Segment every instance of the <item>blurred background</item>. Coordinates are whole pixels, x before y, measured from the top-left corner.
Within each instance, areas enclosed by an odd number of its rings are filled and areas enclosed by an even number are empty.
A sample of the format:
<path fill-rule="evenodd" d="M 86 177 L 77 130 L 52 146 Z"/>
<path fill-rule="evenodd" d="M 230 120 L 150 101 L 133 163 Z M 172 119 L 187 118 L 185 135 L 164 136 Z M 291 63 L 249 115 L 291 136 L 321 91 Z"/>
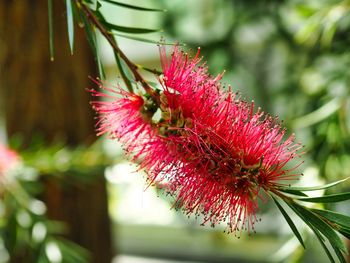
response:
<path fill-rule="evenodd" d="M 152 188 L 146 188 L 144 174 L 135 172 L 135 166 L 126 159 L 119 144 L 107 138 L 96 138 L 94 128 L 95 119 L 89 104 L 91 99 L 85 89 L 94 86 L 87 76 L 96 77 L 104 71 L 108 83 L 122 83 L 112 50 L 101 36 L 97 33 L 98 59 L 91 51 L 83 28 L 76 26 L 74 56 L 70 55 L 67 33 L 64 1 L 54 1 L 55 59 L 50 62 L 47 11 L 46 1 L 1 1 L 0 11 L 0 141 L 5 142 L 21 156 L 21 163 L 6 177 L 15 176 L 18 182 L 3 179 L 4 193 L 0 205 L 0 262 L 111 262 L 115 263 L 230 262 L 329 262 L 326 256 L 306 227 L 299 222 L 299 227 L 306 238 L 307 251 L 301 247 L 282 217 L 270 202 L 262 203 L 259 217 L 263 220 L 256 226 L 257 234 L 242 234 L 240 239 L 224 233 L 224 228 L 202 227 L 196 219 L 185 216 L 171 208 L 173 200 Z M 199 47 L 212 75 L 226 71 L 222 82 L 239 91 L 246 100 L 253 100 L 268 113 L 279 116 L 289 133 L 295 132 L 298 140 L 305 145 L 304 164 L 298 171 L 303 174 L 299 184 L 318 185 L 350 176 L 350 34 L 350 1 L 316 0 L 263 0 L 124 0 L 119 2 L 154 8 L 166 9 L 166 12 L 147 12 L 130 9 L 103 2 L 100 11 L 109 22 L 132 27 L 161 28 L 162 32 L 137 36 L 150 41 L 130 39 L 135 35 L 116 35 L 117 42 L 130 59 L 136 63 L 152 69 L 160 69 L 158 46 L 152 42 L 164 37 L 167 42 L 186 43 L 185 49 L 193 53 Z M 329 208 L 350 215 L 350 202 L 344 202 Z M 349 182 L 331 190 L 340 192 L 350 188 Z M 145 77 L 155 83 L 156 77 L 149 73 Z"/>

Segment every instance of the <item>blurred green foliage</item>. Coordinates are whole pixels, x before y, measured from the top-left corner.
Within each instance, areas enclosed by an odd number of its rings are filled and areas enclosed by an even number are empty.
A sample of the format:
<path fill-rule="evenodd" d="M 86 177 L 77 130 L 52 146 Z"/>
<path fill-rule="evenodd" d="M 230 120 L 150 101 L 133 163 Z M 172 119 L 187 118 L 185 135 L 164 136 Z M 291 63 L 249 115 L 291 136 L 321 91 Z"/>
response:
<path fill-rule="evenodd" d="M 43 184 L 38 173 L 38 170 L 21 164 L 8 174 L 6 174 L 7 180 L 2 180 L 1 190 L 2 196 L 0 203 L 0 262 L 33 262 L 48 263 L 52 262 L 83 263 L 88 262 L 89 254 L 85 249 L 63 237 L 67 231 L 66 227 L 62 222 L 51 220 L 46 216 L 47 208 L 45 203 L 40 200 L 39 197 L 43 190 Z"/>
<path fill-rule="evenodd" d="M 44 147 L 41 143 L 33 143 L 32 147 L 21 151 L 21 164 L 7 173 L 1 182 L 0 219 L 0 262 L 36 262 L 59 262 L 76 263 L 90 262 L 88 251 L 65 237 L 68 232 L 67 227 L 64 223 L 48 219 L 46 205 L 42 200 L 46 180 L 50 180 L 54 177 L 63 185 L 75 184 L 79 185 L 96 182 L 96 175 L 103 176 L 105 167 L 112 161 L 106 156 L 101 148 L 102 143 L 98 142 L 89 147 L 69 148 L 62 143 Z M 13 137 L 12 145 L 20 142 Z"/>

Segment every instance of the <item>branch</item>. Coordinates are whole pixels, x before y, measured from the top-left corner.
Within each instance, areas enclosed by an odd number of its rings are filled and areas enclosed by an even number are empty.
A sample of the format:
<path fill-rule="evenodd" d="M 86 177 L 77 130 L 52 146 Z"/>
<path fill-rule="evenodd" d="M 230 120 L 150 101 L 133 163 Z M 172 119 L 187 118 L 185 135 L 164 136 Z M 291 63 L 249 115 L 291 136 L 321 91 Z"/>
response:
<path fill-rule="evenodd" d="M 127 56 L 124 53 L 119 47 L 116 42 L 114 38 L 106 29 L 101 23 L 95 15 L 82 1 L 83 0 L 78 0 L 78 3 L 81 5 L 82 9 L 86 15 L 88 20 L 97 28 L 106 39 L 114 50 L 126 64 L 133 74 L 136 81 L 141 83 L 142 86 L 146 92 L 147 93 L 157 102 L 159 102 L 159 97 L 157 94 L 140 74 L 138 71 L 138 66 L 129 60 Z M 132 90 L 128 91 L 132 92 Z"/>

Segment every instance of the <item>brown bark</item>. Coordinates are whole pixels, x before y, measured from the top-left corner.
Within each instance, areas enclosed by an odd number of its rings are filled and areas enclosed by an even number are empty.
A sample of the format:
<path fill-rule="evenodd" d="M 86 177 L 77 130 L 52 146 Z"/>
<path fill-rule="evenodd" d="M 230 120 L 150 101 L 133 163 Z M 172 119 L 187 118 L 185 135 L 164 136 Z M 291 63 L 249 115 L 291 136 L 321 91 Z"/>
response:
<path fill-rule="evenodd" d="M 50 142 L 56 137 L 60 137 L 73 145 L 79 142 L 90 142 L 94 139 L 93 124 L 93 114 L 87 106 L 89 99 L 84 89 L 90 85 L 87 75 L 95 75 L 95 67 L 89 48 L 86 43 L 84 33 L 76 28 L 75 54 L 71 57 L 69 49 L 66 25 L 66 19 L 64 7 L 64 1 L 54 1 L 55 49 L 55 59 L 52 63 L 49 58 L 49 44 L 47 10 L 47 0 L 27 1 L 23 0 L 13 1 L 2 1 L 0 8 L 1 25 L 1 84 L 5 98 L 7 126 L 8 132 L 11 134 L 20 132 L 25 135 L 25 142 L 29 143 L 32 136 L 37 135 L 43 136 L 46 142 Z"/>
<path fill-rule="evenodd" d="M 47 144 L 57 141 L 64 141 L 72 147 L 82 143 L 89 144 L 94 140 L 94 117 L 89 105 L 90 98 L 85 89 L 92 85 L 87 76 L 96 76 L 96 68 L 83 29 L 75 27 L 75 47 L 74 56 L 70 55 L 68 40 L 65 7 L 65 0 L 54 0 L 54 28 L 55 60 L 51 63 L 49 53 L 49 46 L 47 0 L 5 0 L 0 2 L 0 105 L 5 112 L 6 126 L 9 135 L 21 134 L 24 145 L 30 145 L 34 138 L 39 137 Z M 48 206 L 48 214 L 54 219 L 60 219 L 67 222 L 70 238 L 93 252 L 93 262 L 103 263 L 111 262 L 111 247 L 105 183 L 102 176 L 96 176 L 96 180 L 93 184 L 74 186 L 66 188 L 59 182 L 48 180 L 44 196 Z"/>

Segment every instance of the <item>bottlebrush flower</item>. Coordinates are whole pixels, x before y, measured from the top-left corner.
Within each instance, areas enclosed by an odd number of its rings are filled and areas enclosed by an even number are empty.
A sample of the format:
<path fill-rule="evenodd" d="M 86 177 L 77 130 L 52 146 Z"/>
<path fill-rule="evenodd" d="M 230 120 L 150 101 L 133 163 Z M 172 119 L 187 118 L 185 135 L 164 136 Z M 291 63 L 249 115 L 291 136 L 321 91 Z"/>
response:
<path fill-rule="evenodd" d="M 252 230 L 257 219 L 258 199 L 263 197 L 262 193 L 281 185 L 282 181 L 295 178 L 294 168 L 286 168 L 287 163 L 296 156 L 300 145 L 294 143 L 294 135 L 284 140 L 285 129 L 282 129 L 277 119 L 267 115 L 259 109 L 255 109 L 254 104 L 243 100 L 229 88 L 226 92 L 220 83 L 221 75 L 214 78 L 209 75 L 205 64 L 201 64 L 198 51 L 193 59 L 175 47 L 170 61 L 167 60 L 165 49 L 161 48 L 161 58 L 163 75 L 159 80 L 162 87 L 156 102 L 147 95 L 137 95 L 118 89 L 108 90 L 124 97 L 118 98 L 94 91 L 92 95 L 112 98 L 112 102 L 92 102 L 100 117 L 98 134 L 108 132 L 125 144 L 127 152 L 140 161 L 140 168 L 145 169 L 151 183 L 166 185 L 165 190 L 176 198 L 175 207 L 179 207 L 187 214 L 205 215 L 203 223 L 209 222 L 214 226 L 220 222 L 227 222 L 229 231 L 235 232 L 245 229 Z M 161 118 L 156 121 L 151 117 L 156 110 L 161 111 Z"/>
<path fill-rule="evenodd" d="M 17 153 L 16 152 L 9 149 L 7 147 L 0 143 L 0 174 L 1 176 L 7 171 L 13 167 L 19 161 L 19 157 Z"/>
<path fill-rule="evenodd" d="M 132 152 L 137 149 L 140 141 L 147 140 L 151 131 L 149 124 L 145 120 L 142 114 L 141 109 L 144 103 L 144 99 L 140 96 L 127 92 L 118 87 L 114 89 L 107 88 L 96 82 L 102 89 L 103 87 L 106 92 L 99 92 L 95 90 L 90 90 L 93 96 L 108 99 L 112 99 L 112 101 L 94 101 L 91 103 L 93 107 L 99 114 L 98 128 L 97 131 L 99 136 L 105 133 L 110 134 L 112 138 L 115 138 L 121 141 L 125 146 L 126 152 Z M 110 95 L 106 93 L 110 91 Z"/>

